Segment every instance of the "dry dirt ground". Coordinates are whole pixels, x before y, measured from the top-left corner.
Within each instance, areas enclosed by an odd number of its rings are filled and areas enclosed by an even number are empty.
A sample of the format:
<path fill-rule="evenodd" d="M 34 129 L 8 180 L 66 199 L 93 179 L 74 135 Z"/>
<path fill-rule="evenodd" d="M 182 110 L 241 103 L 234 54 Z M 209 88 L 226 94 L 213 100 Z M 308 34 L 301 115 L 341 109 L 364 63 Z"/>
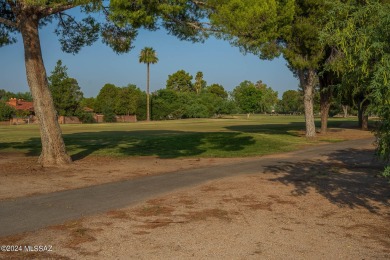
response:
<path fill-rule="evenodd" d="M 0 238 L 0 245 L 18 245 L 24 250 L 20 252 L 0 252 L 0 258 L 29 259 L 175 259 L 378 259 L 390 259 L 390 185 L 377 175 L 381 168 L 361 166 L 357 163 L 347 163 L 352 157 L 355 162 L 366 161 L 371 147 L 362 147 L 363 152 L 349 155 L 345 158 L 318 157 L 276 168 L 270 167 L 263 173 L 215 180 L 196 187 L 179 190 L 145 202 L 133 207 L 124 208 L 46 228 L 35 232 Z M 252 159 L 190 159 L 162 160 L 155 158 L 114 159 L 110 158 L 86 158 L 65 169 L 42 169 L 34 165 L 35 158 L 24 158 L 19 155 L 1 155 L 0 160 L 0 198 L 5 199 L 58 190 L 77 188 L 95 184 L 139 177 L 148 174 L 159 174 L 180 169 L 206 166 Z M 351 138 L 367 137 L 369 133 L 352 130 L 335 133 L 335 135 Z M 27 252 L 23 246 L 45 246 L 50 252 Z M 333 138 L 332 133 L 326 138 Z"/>

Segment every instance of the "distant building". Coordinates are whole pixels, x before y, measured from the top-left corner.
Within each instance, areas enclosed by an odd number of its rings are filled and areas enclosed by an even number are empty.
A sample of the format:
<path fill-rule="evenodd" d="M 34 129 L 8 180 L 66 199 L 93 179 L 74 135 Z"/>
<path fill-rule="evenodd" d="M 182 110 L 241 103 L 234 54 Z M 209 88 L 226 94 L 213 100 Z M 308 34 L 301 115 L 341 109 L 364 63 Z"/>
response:
<path fill-rule="evenodd" d="M 16 110 L 16 114 L 12 116 L 9 123 L 12 124 L 25 124 L 36 123 L 37 121 L 36 117 L 35 116 L 33 102 L 15 98 L 10 98 L 8 102 L 6 102 L 7 105 L 15 109 Z"/>
<path fill-rule="evenodd" d="M 7 102 L 6 102 L 8 105 L 14 108 L 18 111 L 25 111 L 30 113 L 28 114 L 34 114 L 34 107 L 33 102 L 23 100 L 23 99 L 12 98 Z"/>

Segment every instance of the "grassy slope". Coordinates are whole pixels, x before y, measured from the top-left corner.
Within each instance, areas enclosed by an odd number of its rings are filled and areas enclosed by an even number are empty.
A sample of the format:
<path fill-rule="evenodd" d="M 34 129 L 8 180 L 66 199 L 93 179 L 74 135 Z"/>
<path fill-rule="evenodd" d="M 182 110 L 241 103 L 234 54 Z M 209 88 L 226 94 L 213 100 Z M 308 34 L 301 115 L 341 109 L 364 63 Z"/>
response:
<path fill-rule="evenodd" d="M 248 119 L 240 116 L 230 119 L 205 119 L 147 122 L 123 124 L 62 125 L 65 143 L 70 154 L 76 159 L 91 155 L 128 156 L 157 156 L 163 158 L 192 157 L 236 157 L 262 155 L 293 150 L 310 143 L 310 142 L 297 133 L 304 129 L 304 118 L 300 116 L 272 116 L 256 115 Z M 7 152 L 19 151 L 31 155 L 38 155 L 40 151 L 39 131 L 37 125 L 22 125 L 18 126 L 0 126 L 0 151 Z M 332 119 L 329 126 L 336 127 L 345 122 L 345 119 Z"/>

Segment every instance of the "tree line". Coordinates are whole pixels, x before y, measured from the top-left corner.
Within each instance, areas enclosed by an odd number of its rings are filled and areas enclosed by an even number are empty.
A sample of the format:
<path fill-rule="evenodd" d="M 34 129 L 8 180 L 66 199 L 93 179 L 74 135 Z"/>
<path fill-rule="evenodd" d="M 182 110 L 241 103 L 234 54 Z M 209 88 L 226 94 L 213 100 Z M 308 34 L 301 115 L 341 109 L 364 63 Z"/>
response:
<path fill-rule="evenodd" d="M 95 119 L 90 111 L 84 108 L 91 108 L 95 113 L 104 114 L 104 122 L 115 122 L 117 115 L 136 115 L 138 120 L 148 120 L 148 107 L 150 108 L 149 117 L 153 120 L 159 120 L 220 117 L 226 115 L 245 113 L 249 115 L 257 113 L 296 114 L 304 114 L 303 90 L 288 90 L 282 94 L 282 98 L 278 100 L 278 92 L 269 87 L 260 80 L 255 83 L 247 80 L 243 81 L 230 92 L 226 91 L 222 85 L 216 83 L 209 85 L 203 78 L 203 72 L 199 71 L 194 77 L 184 70 L 180 70 L 168 76 L 165 88 L 151 93 L 148 106 L 147 93 L 133 84 L 121 87 L 108 83 L 103 86 L 96 97 L 85 98 L 75 78 L 71 78 L 68 74 L 68 68 L 59 60 L 48 78 L 49 85 L 57 115 L 62 116 L 76 116 L 84 123 L 94 123 Z M 0 89 L 0 115 L 0 120 L 5 121 L 14 116 L 20 117 L 27 116 L 26 112 L 16 110 L 4 103 L 11 98 L 15 98 L 32 101 L 31 92 L 19 93 L 13 93 Z M 330 115 L 342 114 L 342 100 L 335 97 L 331 106 Z M 315 114 L 320 114 L 320 95 L 318 85 L 314 97 L 314 110 Z"/>
<path fill-rule="evenodd" d="M 210 85 L 203 79 L 203 73 L 199 71 L 194 77 L 184 70 L 180 70 L 168 76 L 165 87 L 150 94 L 150 101 L 147 97 L 147 93 L 133 84 L 121 87 L 108 83 L 103 86 L 96 97 L 84 98 L 76 79 L 68 77 L 67 68 L 60 59 L 48 78 L 50 89 L 57 114 L 61 116 L 78 116 L 84 123 L 94 123 L 91 113 L 85 111 L 85 107 L 90 108 L 97 113 L 103 114 L 105 122 L 115 122 L 115 115 L 136 115 L 139 120 L 148 120 L 148 101 L 150 105 L 150 117 L 154 120 L 159 120 L 193 118 L 207 118 L 236 113 L 270 113 L 275 110 L 278 102 L 278 93 L 260 81 L 253 83 L 249 81 L 242 81 L 231 93 L 227 92 L 223 86 L 215 83 Z"/>

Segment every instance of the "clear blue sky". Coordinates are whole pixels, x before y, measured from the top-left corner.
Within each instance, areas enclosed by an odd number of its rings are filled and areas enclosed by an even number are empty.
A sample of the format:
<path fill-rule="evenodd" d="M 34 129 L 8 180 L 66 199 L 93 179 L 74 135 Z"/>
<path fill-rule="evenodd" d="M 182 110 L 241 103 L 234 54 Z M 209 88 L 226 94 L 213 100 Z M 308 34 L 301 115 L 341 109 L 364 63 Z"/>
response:
<path fill-rule="evenodd" d="M 45 66 L 49 76 L 59 58 L 67 66 L 69 76 L 77 79 L 85 97 L 96 96 L 105 83 L 111 83 L 121 87 L 131 83 L 144 90 L 146 83 L 146 65 L 138 63 L 138 55 L 143 47 L 152 47 L 156 50 L 159 60 L 157 64 L 151 65 L 151 91 L 164 88 L 168 75 L 183 69 L 195 77 L 196 71 L 202 71 L 207 84 L 217 83 L 223 85 L 229 92 L 242 81 L 247 80 L 254 82 L 261 80 L 278 92 L 280 97 L 285 90 L 292 89 L 297 89 L 298 83 L 286 66 L 286 62 L 282 57 L 271 61 L 263 61 L 251 54 L 244 55 L 235 47 L 231 47 L 228 42 L 212 38 L 203 43 L 193 43 L 179 40 L 173 36 L 168 35 L 163 29 L 155 32 L 140 31 L 138 36 L 130 53 L 117 55 L 107 46 L 98 41 L 92 46 L 85 47 L 76 55 L 62 53 L 57 37 L 53 32 L 53 27 L 49 26 L 42 29 L 40 34 Z M 5 89 L 14 92 L 24 92 L 29 91 L 26 80 L 22 41 L 19 37 L 18 43 L 0 48 L 0 89 Z"/>

